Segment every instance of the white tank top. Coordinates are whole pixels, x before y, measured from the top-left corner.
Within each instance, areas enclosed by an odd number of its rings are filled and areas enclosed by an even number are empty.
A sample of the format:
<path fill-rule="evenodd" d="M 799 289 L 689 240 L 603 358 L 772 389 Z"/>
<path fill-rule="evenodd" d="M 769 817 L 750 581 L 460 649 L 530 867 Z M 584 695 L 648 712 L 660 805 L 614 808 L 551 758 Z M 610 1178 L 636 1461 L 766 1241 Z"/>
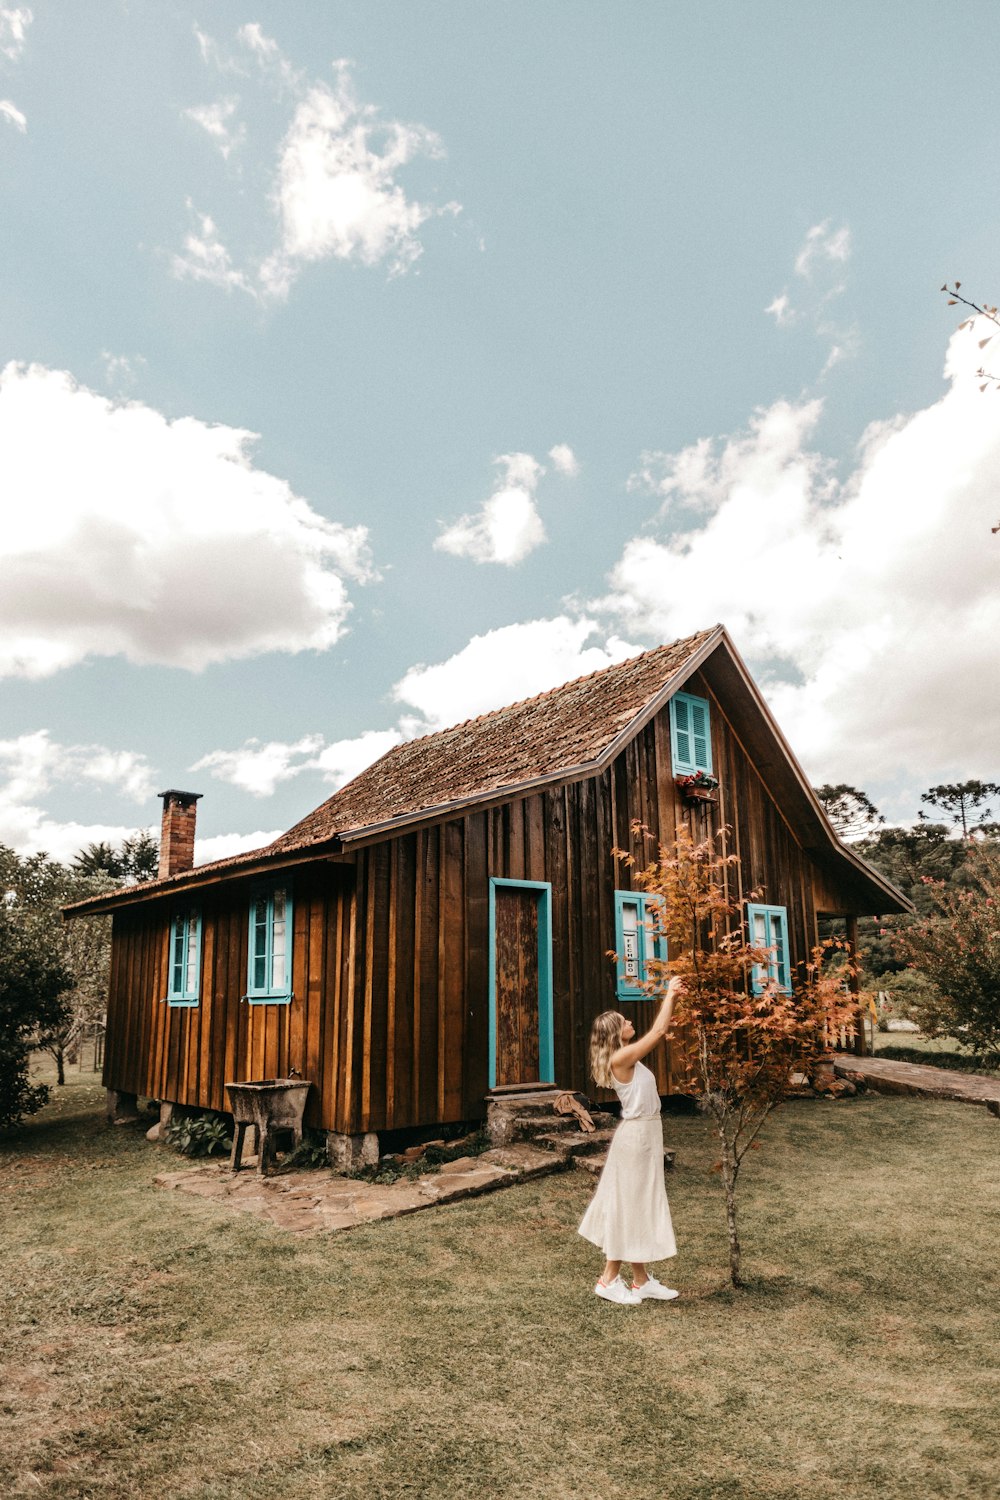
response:
<path fill-rule="evenodd" d="M 659 1117 L 661 1110 L 661 1104 L 654 1073 L 640 1061 L 634 1065 L 633 1079 L 625 1085 L 612 1076 L 615 1090 L 621 1102 L 621 1119 L 629 1119 Z"/>

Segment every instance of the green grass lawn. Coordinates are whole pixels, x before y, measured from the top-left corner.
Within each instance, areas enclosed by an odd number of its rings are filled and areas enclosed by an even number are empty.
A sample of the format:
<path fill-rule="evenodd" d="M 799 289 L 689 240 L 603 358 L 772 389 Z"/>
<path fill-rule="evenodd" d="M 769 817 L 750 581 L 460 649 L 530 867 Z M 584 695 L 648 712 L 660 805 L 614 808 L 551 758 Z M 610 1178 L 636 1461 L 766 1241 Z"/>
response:
<path fill-rule="evenodd" d="M 152 1174 L 178 1159 L 146 1143 L 139 1129 L 104 1125 L 101 1092 L 85 1075 L 0 1149 L 0 1340 L 0 1495 L 178 1500 L 348 1500 L 352 1497 L 691 1500 L 966 1497 L 995 1493 L 1000 1354 L 1000 1121 L 972 1106 L 893 1098 L 788 1104 L 772 1121 L 746 1172 L 743 1220 L 749 1292 L 728 1290 L 722 1211 L 711 1136 L 701 1116 L 668 1118 L 665 1130 L 679 1157 L 669 1185 L 681 1255 L 663 1273 L 684 1292 L 680 1302 L 622 1310 L 592 1297 L 598 1256 L 574 1233 L 591 1185 L 575 1171 L 491 1196 L 322 1239 L 303 1240 L 194 1198 L 153 1188 Z"/>

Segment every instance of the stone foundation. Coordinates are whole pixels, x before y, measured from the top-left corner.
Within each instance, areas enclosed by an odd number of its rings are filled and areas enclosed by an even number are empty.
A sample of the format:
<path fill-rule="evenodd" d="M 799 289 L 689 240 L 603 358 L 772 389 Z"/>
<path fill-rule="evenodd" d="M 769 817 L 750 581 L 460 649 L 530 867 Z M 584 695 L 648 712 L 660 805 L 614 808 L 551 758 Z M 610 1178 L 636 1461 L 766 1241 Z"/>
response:
<path fill-rule="evenodd" d="M 138 1109 L 137 1094 L 111 1089 L 106 1089 L 106 1117 L 111 1124 L 124 1124 L 139 1121 L 141 1117 Z"/>
<path fill-rule="evenodd" d="M 326 1134 L 328 1160 L 333 1168 L 340 1173 L 365 1167 L 377 1165 L 380 1157 L 378 1135 L 373 1132 L 362 1134 L 347 1134 L 330 1131 Z"/>

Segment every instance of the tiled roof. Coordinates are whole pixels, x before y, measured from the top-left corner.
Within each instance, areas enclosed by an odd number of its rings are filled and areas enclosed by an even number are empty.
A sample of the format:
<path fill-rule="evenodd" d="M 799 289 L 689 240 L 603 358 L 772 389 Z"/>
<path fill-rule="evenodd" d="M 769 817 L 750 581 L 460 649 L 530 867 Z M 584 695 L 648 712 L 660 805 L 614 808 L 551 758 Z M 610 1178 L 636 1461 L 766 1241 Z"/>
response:
<path fill-rule="evenodd" d="M 476 801 L 543 777 L 557 777 L 593 762 L 720 629 L 714 628 L 654 649 L 535 696 L 433 734 L 397 745 L 273 843 L 167 877 L 74 904 L 85 909 L 110 907 L 124 897 L 181 889 L 205 876 L 262 864 L 396 818 L 460 802 Z"/>
<path fill-rule="evenodd" d="M 272 844 L 272 851 L 290 850 L 458 801 L 473 801 L 593 762 L 663 689 L 717 630 L 718 626 L 582 677 L 562 686 L 431 735 L 396 746 Z"/>

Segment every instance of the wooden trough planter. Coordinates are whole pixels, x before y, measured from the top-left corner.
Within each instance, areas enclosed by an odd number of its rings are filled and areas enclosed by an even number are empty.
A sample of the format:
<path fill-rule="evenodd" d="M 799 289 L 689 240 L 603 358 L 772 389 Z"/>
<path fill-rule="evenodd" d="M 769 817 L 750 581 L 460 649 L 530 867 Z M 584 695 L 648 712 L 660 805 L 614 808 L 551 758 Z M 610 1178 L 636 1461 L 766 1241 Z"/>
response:
<path fill-rule="evenodd" d="M 257 1131 L 258 1175 L 265 1176 L 273 1153 L 273 1134 L 279 1130 L 292 1130 L 295 1147 L 301 1143 L 303 1131 L 302 1122 L 311 1081 L 292 1079 L 269 1079 L 225 1084 L 231 1103 L 235 1126 L 230 1168 L 232 1172 L 240 1171 L 245 1134 L 249 1126 L 255 1126 Z"/>

